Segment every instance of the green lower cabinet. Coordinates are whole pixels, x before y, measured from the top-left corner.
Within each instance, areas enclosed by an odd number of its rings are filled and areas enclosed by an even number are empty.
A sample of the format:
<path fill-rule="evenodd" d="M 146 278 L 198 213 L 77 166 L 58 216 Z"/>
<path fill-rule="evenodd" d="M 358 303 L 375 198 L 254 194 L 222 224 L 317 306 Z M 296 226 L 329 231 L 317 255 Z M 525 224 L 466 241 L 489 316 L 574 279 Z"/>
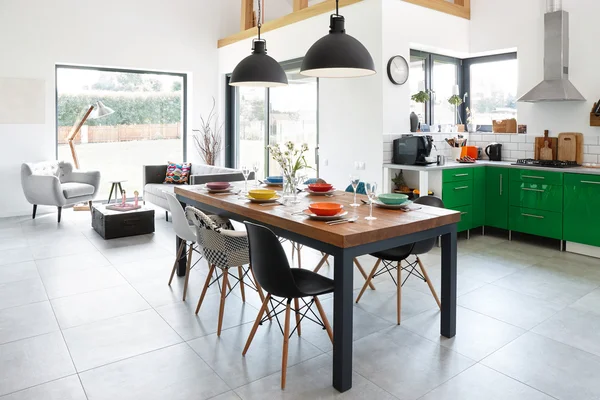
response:
<path fill-rule="evenodd" d="M 485 191 L 485 225 L 501 229 L 508 229 L 509 199 L 509 170 L 506 168 L 486 166 Z"/>
<path fill-rule="evenodd" d="M 486 211 L 486 167 L 479 167 L 474 169 L 473 187 L 474 185 L 472 209 L 473 214 L 472 219 L 472 228 L 480 227 L 485 225 Z"/>
<path fill-rule="evenodd" d="M 563 239 L 563 218 L 562 213 L 512 206 L 510 206 L 509 213 L 509 229 L 514 231 L 552 238 L 559 239 Z"/>
<path fill-rule="evenodd" d="M 564 226 L 563 239 L 568 241 L 595 246 L 600 246 L 600 176 L 593 175 L 573 174 L 565 174 L 564 181 Z"/>
<path fill-rule="evenodd" d="M 473 225 L 473 208 L 470 204 L 469 206 L 453 207 L 452 209 L 461 212 L 461 221 L 457 225 L 457 232 L 460 232 L 472 229 Z"/>
<path fill-rule="evenodd" d="M 472 181 L 460 181 L 456 182 L 444 183 L 442 188 L 443 198 L 444 203 L 446 207 L 453 209 L 458 206 L 471 205 L 473 201 L 473 186 L 474 186 Z"/>
<path fill-rule="evenodd" d="M 534 183 L 515 181 L 510 181 L 510 205 L 513 206 L 557 212 L 562 212 L 563 208 L 563 186 L 551 185 L 540 183 Z"/>

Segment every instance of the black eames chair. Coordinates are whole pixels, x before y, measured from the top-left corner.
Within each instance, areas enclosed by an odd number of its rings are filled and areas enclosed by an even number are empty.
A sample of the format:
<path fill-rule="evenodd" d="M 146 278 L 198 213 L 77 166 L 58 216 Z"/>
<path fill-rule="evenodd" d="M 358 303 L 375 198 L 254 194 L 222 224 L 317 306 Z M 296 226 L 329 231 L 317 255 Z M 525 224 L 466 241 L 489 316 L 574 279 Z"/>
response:
<path fill-rule="evenodd" d="M 242 354 L 246 354 L 258 327 L 270 316 L 275 318 L 284 335 L 282 361 L 281 389 L 285 389 L 289 338 L 296 330 L 300 337 L 301 332 L 300 327 L 301 321 L 306 318 L 322 326 L 327 332 L 333 343 L 333 336 L 332 331 L 322 306 L 317 296 L 334 292 L 334 281 L 309 270 L 297 268 L 290 268 L 286 254 L 277 236 L 269 229 L 261 225 L 245 222 L 248 234 L 251 265 L 259 285 L 268 293 L 264 301 L 248 338 Z M 295 329 L 290 333 L 290 315 L 292 311 L 295 315 L 296 323 Z M 285 313 L 283 327 L 279 322 L 280 313 Z M 312 310 L 312 304 L 316 305 L 320 318 Z M 298 299 L 305 304 L 300 308 Z M 303 299 L 309 297 L 311 299 L 307 302 Z M 290 306 L 294 299 L 294 309 Z M 273 297 L 282 298 L 278 300 Z M 279 312 L 276 307 L 280 307 Z"/>
<path fill-rule="evenodd" d="M 400 324 L 401 318 L 401 290 L 402 286 L 410 276 L 415 276 L 427 283 L 434 299 L 440 308 L 441 306 L 439 298 L 430 280 L 425 267 L 418 256 L 430 252 L 435 245 L 437 238 L 433 238 L 401 246 L 395 248 L 372 254 L 370 254 L 378 259 L 367 279 L 356 300 L 358 304 L 367 287 L 373 278 L 386 273 L 390 275 L 397 286 L 397 323 Z M 413 203 L 435 207 L 444 208 L 444 204 L 442 200 L 433 196 L 425 196 L 418 199 Z M 407 271 L 408 273 L 403 281 L 401 275 L 402 271 Z M 408 260 L 411 255 L 415 256 L 414 260 Z M 396 275 L 396 279 L 392 273 L 395 269 Z M 380 264 L 384 265 L 379 269 Z M 401 262 L 405 262 L 404 267 Z"/>

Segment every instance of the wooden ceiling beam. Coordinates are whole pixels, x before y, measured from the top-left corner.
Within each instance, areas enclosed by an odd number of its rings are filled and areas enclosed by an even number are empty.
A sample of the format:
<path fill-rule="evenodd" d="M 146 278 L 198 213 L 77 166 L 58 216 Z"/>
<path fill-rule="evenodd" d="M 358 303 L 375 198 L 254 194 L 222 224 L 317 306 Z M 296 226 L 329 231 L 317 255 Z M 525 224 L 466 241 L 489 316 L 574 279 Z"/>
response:
<path fill-rule="evenodd" d="M 308 0 L 293 0 L 293 12 L 295 12 L 299 11 L 308 7 Z"/>
<path fill-rule="evenodd" d="M 403 0 L 406 2 L 432 9 L 452 15 L 466 19 L 470 19 L 470 0 L 454 0 L 454 3 L 449 2 L 444 0 Z"/>
<path fill-rule="evenodd" d="M 240 27 L 241 31 L 248 30 L 254 26 L 254 7 L 253 0 L 241 0 L 241 16 Z"/>

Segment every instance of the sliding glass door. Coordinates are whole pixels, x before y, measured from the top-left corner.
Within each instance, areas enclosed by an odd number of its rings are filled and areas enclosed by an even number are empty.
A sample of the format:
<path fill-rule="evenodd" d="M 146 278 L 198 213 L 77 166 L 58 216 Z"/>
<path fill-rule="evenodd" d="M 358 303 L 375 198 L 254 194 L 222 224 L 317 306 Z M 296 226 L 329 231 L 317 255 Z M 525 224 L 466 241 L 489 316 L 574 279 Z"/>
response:
<path fill-rule="evenodd" d="M 289 85 L 272 89 L 243 87 L 233 89 L 232 103 L 233 123 L 229 128 L 229 145 L 234 147 L 230 166 L 239 168 L 245 165 L 251 167 L 257 162 L 259 166 L 258 177 L 281 174 L 279 167 L 268 155 L 267 145 L 282 144 L 290 141 L 299 146 L 305 142 L 310 149 L 306 156 L 307 162 L 315 169 L 306 171 L 310 177 L 316 177 L 318 173 L 318 82 L 316 78 L 305 77 L 299 74 L 299 68 L 296 63 L 286 69 Z"/>

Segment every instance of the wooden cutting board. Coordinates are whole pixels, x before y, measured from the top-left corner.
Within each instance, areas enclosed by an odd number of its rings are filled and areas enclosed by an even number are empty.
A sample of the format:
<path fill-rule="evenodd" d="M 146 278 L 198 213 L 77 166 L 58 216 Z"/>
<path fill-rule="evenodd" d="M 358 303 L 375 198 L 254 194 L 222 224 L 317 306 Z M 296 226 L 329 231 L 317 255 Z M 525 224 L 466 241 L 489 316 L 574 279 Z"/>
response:
<path fill-rule="evenodd" d="M 558 160 L 563 161 L 577 161 L 577 135 L 574 133 L 560 133 L 558 139 Z"/>
<path fill-rule="evenodd" d="M 544 133 L 544 137 L 535 137 L 534 157 L 536 160 L 540 160 L 540 149 L 544 147 L 545 141 L 548 141 L 548 145 L 552 150 L 552 160 L 557 160 L 558 142 L 558 138 L 552 137 L 548 137 L 548 133 L 547 129 Z"/>
<path fill-rule="evenodd" d="M 553 160 L 553 152 L 551 148 L 549 146 L 549 141 L 545 141 L 545 147 L 540 148 L 540 155 L 539 159 L 542 160 L 549 160 L 549 161 Z"/>

